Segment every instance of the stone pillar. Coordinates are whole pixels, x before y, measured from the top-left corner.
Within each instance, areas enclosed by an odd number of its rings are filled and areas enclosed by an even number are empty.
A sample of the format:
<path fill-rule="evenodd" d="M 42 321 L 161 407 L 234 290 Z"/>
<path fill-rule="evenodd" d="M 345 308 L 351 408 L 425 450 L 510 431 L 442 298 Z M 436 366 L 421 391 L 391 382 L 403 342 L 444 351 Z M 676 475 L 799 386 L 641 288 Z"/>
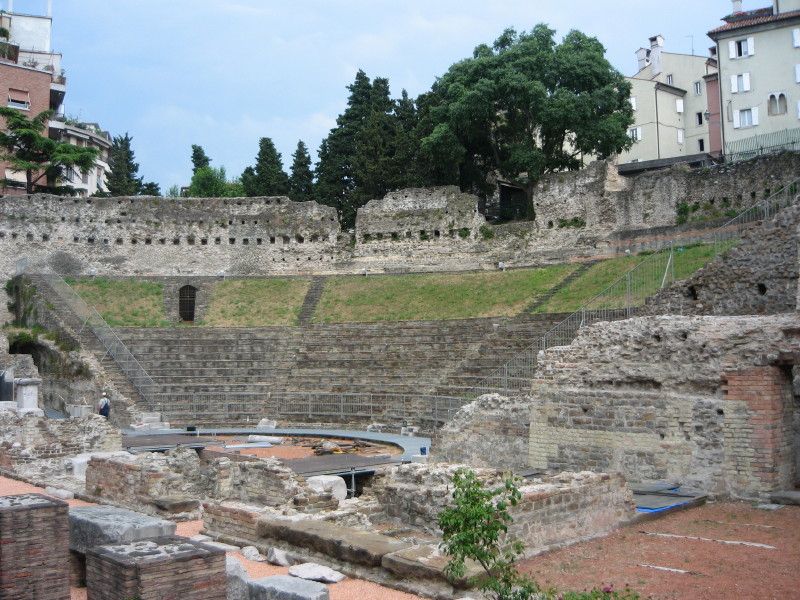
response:
<path fill-rule="evenodd" d="M 22 415 L 32 413 L 44 417 L 44 412 L 39 408 L 38 399 L 39 386 L 42 384 L 42 379 L 19 378 L 14 380 L 16 388 L 16 395 L 18 414 Z"/>
<path fill-rule="evenodd" d="M 5 600 L 70 600 L 69 580 L 68 521 L 68 503 L 39 494 L 24 494 L 14 496 L 0 497 L 0 596 Z"/>

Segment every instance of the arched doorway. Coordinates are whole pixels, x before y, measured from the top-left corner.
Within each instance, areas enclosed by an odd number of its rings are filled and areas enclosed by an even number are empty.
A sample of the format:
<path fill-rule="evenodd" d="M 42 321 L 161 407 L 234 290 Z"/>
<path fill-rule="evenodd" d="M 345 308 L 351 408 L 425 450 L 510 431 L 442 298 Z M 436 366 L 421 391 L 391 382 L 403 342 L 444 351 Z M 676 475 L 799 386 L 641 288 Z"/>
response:
<path fill-rule="evenodd" d="M 190 285 L 185 285 L 179 289 L 179 316 L 182 322 L 193 322 L 195 319 L 195 304 L 197 289 Z"/>

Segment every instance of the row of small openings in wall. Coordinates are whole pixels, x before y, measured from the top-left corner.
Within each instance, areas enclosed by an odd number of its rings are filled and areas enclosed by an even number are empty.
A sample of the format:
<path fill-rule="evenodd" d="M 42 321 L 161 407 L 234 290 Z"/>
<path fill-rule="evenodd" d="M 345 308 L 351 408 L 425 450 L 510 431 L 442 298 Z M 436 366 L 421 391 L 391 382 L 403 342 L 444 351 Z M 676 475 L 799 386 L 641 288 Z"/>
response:
<path fill-rule="evenodd" d="M 399 241 L 402 237 L 406 239 L 414 239 L 415 236 L 413 231 L 407 231 L 403 237 L 397 232 L 381 233 L 371 234 L 367 233 L 363 235 L 363 242 L 371 242 L 373 239 L 379 241 L 385 239 L 389 239 L 393 241 Z M 467 228 L 460 229 L 449 229 L 447 236 L 453 238 L 457 236 L 463 239 L 471 236 L 471 230 Z M 437 239 L 442 237 L 440 230 L 435 230 L 431 233 L 426 230 L 419 230 L 419 239 L 424 240 Z"/>
<path fill-rule="evenodd" d="M 159 238 L 155 240 L 152 238 L 145 238 L 141 240 L 133 238 L 128 242 L 132 245 L 137 245 L 141 242 L 145 245 L 153 245 L 154 242 L 160 245 L 168 245 L 166 244 L 178 245 L 182 244 L 180 238 L 174 238 L 170 240 L 166 238 Z M 213 238 L 213 242 L 207 238 L 187 238 L 185 242 L 189 245 L 208 245 L 212 243 L 220 246 L 223 242 L 222 238 Z M 251 245 L 251 241 L 255 245 L 260 245 L 264 244 L 264 239 L 260 238 L 253 240 L 249 238 L 242 238 L 240 241 L 235 238 L 228 238 L 228 244 L 233 245 L 239 242 L 243 245 Z M 284 245 L 292 244 L 292 239 L 288 236 L 282 236 L 281 240 Z M 305 243 L 305 238 L 297 234 L 294 239 L 296 243 Z M 92 236 L 85 238 L 85 242 L 90 244 L 96 243 L 97 239 Z M 123 245 L 126 241 L 122 238 L 115 238 L 114 244 L 119 245 Z M 27 241 L 34 241 L 35 237 L 33 233 L 27 233 L 25 237 Z M 312 242 L 325 241 L 327 238 L 320 239 L 315 235 L 308 240 Z M 13 241 L 19 238 L 18 233 L 11 231 L 10 236 Z M 47 234 L 42 234 L 41 241 L 48 242 L 51 237 Z M 80 243 L 82 239 L 78 236 L 73 236 L 73 243 Z M 269 237 L 269 244 L 276 244 L 278 240 L 274 237 Z M 5 238 L 7 234 L 5 231 L 0 231 L 0 239 Z M 106 238 L 101 241 L 105 244 L 110 244 L 110 240 Z M 58 238 L 58 241 L 63 241 L 63 238 Z"/>
<path fill-rule="evenodd" d="M 278 258 L 273 257 L 271 262 L 287 262 L 286 257 Z M 333 261 L 335 257 L 327 257 L 320 255 L 317 260 L 321 261 L 328 260 Z M 309 256 L 305 258 L 308 261 L 312 261 L 314 257 Z M 300 257 L 296 257 L 296 262 L 299 262 L 303 259 Z"/>
<path fill-rule="evenodd" d="M 33 233 L 27 233 L 25 237 L 27 241 L 34 241 L 35 237 Z M 10 239 L 14 240 L 18 239 L 19 235 L 15 232 L 10 232 Z M 50 240 L 50 236 L 47 234 L 42 234 L 41 241 L 46 242 Z M 6 237 L 6 231 L 0 231 L 0 240 Z"/>
<path fill-rule="evenodd" d="M 692 301 L 697 301 L 699 298 L 698 289 L 695 285 L 691 285 L 686 288 L 685 295 L 688 298 Z M 765 283 L 760 282 L 756 284 L 756 291 L 758 295 L 763 296 L 767 294 L 768 289 Z"/>

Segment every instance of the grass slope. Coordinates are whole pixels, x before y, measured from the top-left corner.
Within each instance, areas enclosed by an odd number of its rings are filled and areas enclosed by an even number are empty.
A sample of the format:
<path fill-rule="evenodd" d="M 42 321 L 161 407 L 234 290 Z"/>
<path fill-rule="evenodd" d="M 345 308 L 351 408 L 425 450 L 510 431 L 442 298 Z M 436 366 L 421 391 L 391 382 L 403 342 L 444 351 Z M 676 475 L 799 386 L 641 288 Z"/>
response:
<path fill-rule="evenodd" d="M 489 316 L 509 316 L 517 314 L 533 301 L 534 297 L 547 291 L 576 269 L 577 265 L 560 265 L 541 269 L 525 269 L 474 273 L 434 274 L 364 277 L 333 277 L 328 280 L 315 314 L 315 322 L 358 322 L 469 318 Z"/>
<path fill-rule="evenodd" d="M 296 324 L 298 315 L 310 283 L 310 279 L 272 278 L 268 279 L 249 279 L 243 280 L 229 279 L 215 284 L 209 309 L 201 325 L 212 327 L 231 326 L 253 327 L 258 326 L 283 326 Z"/>
<path fill-rule="evenodd" d="M 66 279 L 67 283 L 80 295 L 89 306 L 94 307 L 107 323 L 112 326 L 134 326 L 151 327 L 168 325 L 164 309 L 162 284 L 150 282 L 129 280 L 117 281 L 98 278 L 89 280 Z"/>

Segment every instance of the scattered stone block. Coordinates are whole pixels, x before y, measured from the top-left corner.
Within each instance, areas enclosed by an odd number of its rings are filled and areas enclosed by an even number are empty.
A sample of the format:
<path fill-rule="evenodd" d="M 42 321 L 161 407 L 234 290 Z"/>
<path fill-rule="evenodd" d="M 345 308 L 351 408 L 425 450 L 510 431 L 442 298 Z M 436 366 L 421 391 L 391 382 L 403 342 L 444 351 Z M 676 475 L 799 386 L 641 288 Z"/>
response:
<path fill-rule="evenodd" d="M 339 450 L 341 449 L 339 445 L 329 440 L 324 440 L 322 443 L 322 448 L 326 450 Z"/>
<path fill-rule="evenodd" d="M 383 432 L 383 431 L 387 426 L 386 424 L 380 423 L 373 423 L 367 426 L 367 431 L 372 432 Z"/>
<path fill-rule="evenodd" d="M 248 442 L 260 442 L 267 443 L 275 445 L 279 445 L 283 443 L 284 437 L 273 436 L 255 435 L 248 435 Z"/>
<path fill-rule="evenodd" d="M 427 464 L 429 460 L 429 455 L 425 454 L 426 455 L 418 454 L 416 455 L 412 455 L 411 458 L 411 462 L 416 463 L 418 463 Z"/>
<path fill-rule="evenodd" d="M 277 548 L 270 548 L 266 556 L 268 563 L 279 566 L 291 566 L 295 564 L 295 559 L 287 552 Z"/>
<path fill-rule="evenodd" d="M 449 559 L 447 555 L 441 552 L 437 544 L 422 544 L 385 555 L 381 563 L 384 568 L 399 577 L 405 579 L 450 580 L 444 571 Z M 485 573 L 477 562 L 467 561 L 466 565 L 467 571 L 463 577 L 451 583 L 461 589 L 468 587 L 471 579 Z"/>
<path fill-rule="evenodd" d="M 263 518 L 258 521 L 257 530 L 259 536 L 277 540 L 325 554 L 342 561 L 368 566 L 380 566 L 382 557 L 386 554 L 409 548 L 410 544 L 378 533 L 350 528 L 325 521 L 285 521 Z"/>
<path fill-rule="evenodd" d="M 277 575 L 248 581 L 250 600 L 329 600 L 329 593 L 327 587 L 321 583 L 300 579 L 286 575 Z"/>
<path fill-rule="evenodd" d="M 308 477 L 306 481 L 310 487 L 320 494 L 331 494 L 332 497 L 341 502 L 347 498 L 348 492 L 347 485 L 342 477 L 327 475 L 316 476 Z"/>
<path fill-rule="evenodd" d="M 345 575 L 326 566 L 315 563 L 303 563 L 290 567 L 288 572 L 291 576 L 307 580 L 325 583 L 337 583 L 345 579 Z"/>
<path fill-rule="evenodd" d="M 67 415 L 71 418 L 86 418 L 93 414 L 95 409 L 90 405 L 66 405 L 66 409 Z"/>
<path fill-rule="evenodd" d="M 800 491 L 783 491 L 779 492 L 775 492 L 771 495 L 770 500 L 771 504 L 790 505 L 800 505 Z"/>
<path fill-rule="evenodd" d="M 214 548 L 223 550 L 225 552 L 240 552 L 240 547 L 228 544 L 212 541 L 208 541 L 210 542 L 205 542 L 205 544 Z"/>
<path fill-rule="evenodd" d="M 178 536 L 165 536 L 123 544 L 98 546 L 87 551 L 87 578 L 88 600 L 111 600 L 177 598 L 184 600 L 227 600 L 228 582 L 225 553 L 221 550 Z"/>
<path fill-rule="evenodd" d="M 415 426 L 405 426 L 401 428 L 400 435 L 413 437 L 419 433 L 420 428 Z"/>
<path fill-rule="evenodd" d="M 146 424 L 153 423 L 157 423 L 160 425 L 162 420 L 161 413 L 157 412 L 141 412 L 140 415 L 140 423 Z"/>
<path fill-rule="evenodd" d="M 246 570 L 239 560 L 232 556 L 226 554 L 227 597 L 227 600 L 249 600 L 249 594 L 248 585 L 249 577 Z"/>
<path fill-rule="evenodd" d="M 161 510 L 174 514 L 192 511 L 200 507 L 200 500 L 178 497 L 180 496 L 168 496 L 164 497 L 152 498 L 152 503 Z"/>
<path fill-rule="evenodd" d="M 265 418 L 260 420 L 257 426 L 258 429 L 275 429 L 277 425 L 277 421 Z"/>
<path fill-rule="evenodd" d="M 63 500 L 68 499 L 74 498 L 74 493 L 67 490 L 61 489 L 56 488 L 51 486 L 47 486 L 44 490 L 46 494 Z"/>
<path fill-rule="evenodd" d="M 70 596 L 67 503 L 38 493 L 0 497 L 0 598 L 11 600 L 43 599 L 50 600 L 69 600 Z"/>
<path fill-rule="evenodd" d="M 263 557 L 255 546 L 246 546 L 241 549 L 241 553 L 243 557 L 249 560 L 259 562 L 264 562 L 266 559 Z"/>
<path fill-rule="evenodd" d="M 124 509 L 106 506 L 85 506 L 72 508 L 69 512 L 69 546 L 71 550 L 85 554 L 88 549 L 96 546 L 138 541 L 150 538 L 175 534 L 176 523 Z"/>

